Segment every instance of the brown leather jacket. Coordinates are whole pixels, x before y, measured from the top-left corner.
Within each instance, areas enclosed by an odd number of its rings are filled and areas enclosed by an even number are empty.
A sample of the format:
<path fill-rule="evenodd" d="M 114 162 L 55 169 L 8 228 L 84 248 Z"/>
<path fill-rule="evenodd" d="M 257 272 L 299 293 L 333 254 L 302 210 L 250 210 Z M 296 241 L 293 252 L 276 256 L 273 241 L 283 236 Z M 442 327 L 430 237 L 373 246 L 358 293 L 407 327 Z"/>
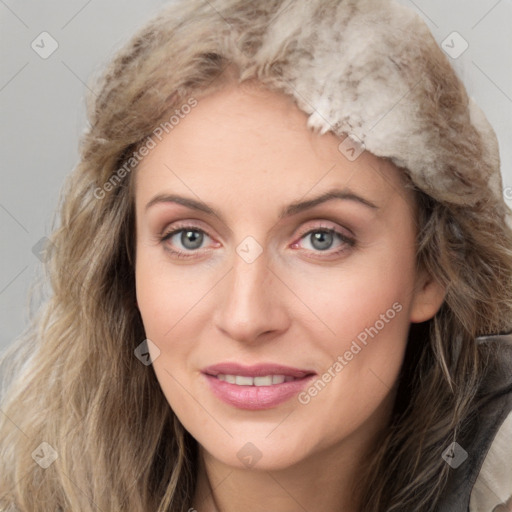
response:
<path fill-rule="evenodd" d="M 453 463 L 448 484 L 435 512 L 512 512 L 512 333 L 500 335 L 480 337 L 478 341 L 498 350 L 502 354 L 496 367 L 489 368 L 481 388 L 482 405 L 478 414 L 466 429 L 462 432 L 457 444 L 451 452 L 444 454 L 448 462 L 457 458 L 463 463 Z"/>

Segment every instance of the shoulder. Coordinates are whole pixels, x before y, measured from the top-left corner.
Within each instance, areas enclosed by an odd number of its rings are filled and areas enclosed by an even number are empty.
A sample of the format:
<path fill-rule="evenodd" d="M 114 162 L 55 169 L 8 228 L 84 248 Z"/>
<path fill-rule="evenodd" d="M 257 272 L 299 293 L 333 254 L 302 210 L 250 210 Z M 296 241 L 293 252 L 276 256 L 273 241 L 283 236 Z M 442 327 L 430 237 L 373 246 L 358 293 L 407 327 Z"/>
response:
<path fill-rule="evenodd" d="M 498 372 L 492 372 L 494 382 L 492 387 L 498 388 L 507 413 L 495 434 L 491 444 L 486 454 L 471 492 L 469 512 L 512 512 L 512 389 L 511 385 L 512 369 L 512 355 L 511 347 L 512 335 L 496 337 L 495 341 L 499 341 L 499 360 L 501 364 Z M 481 413 L 485 416 L 488 412 L 484 409 Z"/>
<path fill-rule="evenodd" d="M 512 412 L 510 412 L 498 431 L 488 452 L 484 461 L 477 479 L 471 493 L 470 506 L 470 512 L 507 512 L 512 511 Z"/>

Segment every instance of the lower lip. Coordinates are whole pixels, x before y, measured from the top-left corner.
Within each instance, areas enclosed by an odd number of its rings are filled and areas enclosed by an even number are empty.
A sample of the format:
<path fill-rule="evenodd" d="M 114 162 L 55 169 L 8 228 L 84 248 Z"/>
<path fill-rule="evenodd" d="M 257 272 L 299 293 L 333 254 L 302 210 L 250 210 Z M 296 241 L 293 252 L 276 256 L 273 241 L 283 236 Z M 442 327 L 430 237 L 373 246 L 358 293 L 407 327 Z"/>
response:
<path fill-rule="evenodd" d="M 272 408 L 288 400 L 292 397 L 297 394 L 313 379 L 314 375 L 310 375 L 293 381 L 276 384 L 269 386 L 242 386 L 226 382 L 210 375 L 204 374 L 214 394 L 223 401 L 238 408 L 250 410 L 258 410 Z"/>

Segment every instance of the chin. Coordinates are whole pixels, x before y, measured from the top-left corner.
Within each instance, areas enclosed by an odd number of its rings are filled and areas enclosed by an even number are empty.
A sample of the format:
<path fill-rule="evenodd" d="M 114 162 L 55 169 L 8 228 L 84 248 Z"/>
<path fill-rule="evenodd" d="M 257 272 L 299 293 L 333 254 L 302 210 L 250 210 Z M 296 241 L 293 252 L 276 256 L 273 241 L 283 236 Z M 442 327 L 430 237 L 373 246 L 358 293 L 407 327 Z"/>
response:
<path fill-rule="evenodd" d="M 215 445 L 212 450 L 203 445 L 203 449 L 207 450 L 209 455 L 221 463 L 234 468 L 258 471 L 278 471 L 287 469 L 307 458 L 307 454 L 303 452 L 297 454 L 297 443 L 291 442 L 283 447 L 282 443 L 270 441 L 267 439 L 248 441 L 246 437 L 243 441 L 232 440 L 225 446 Z"/>

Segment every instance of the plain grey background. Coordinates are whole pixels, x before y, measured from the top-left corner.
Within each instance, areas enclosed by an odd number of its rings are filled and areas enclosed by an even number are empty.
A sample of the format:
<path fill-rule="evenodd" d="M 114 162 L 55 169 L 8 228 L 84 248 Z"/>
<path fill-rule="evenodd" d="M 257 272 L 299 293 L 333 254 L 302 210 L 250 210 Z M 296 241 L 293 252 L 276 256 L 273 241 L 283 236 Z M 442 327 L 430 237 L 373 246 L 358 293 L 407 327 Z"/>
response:
<path fill-rule="evenodd" d="M 101 68 L 138 27 L 167 2 L 152 0 L 57 0 L 44 2 L 35 0 L 0 0 L 0 138 L 1 142 L 0 229 L 1 240 L 0 293 L 0 352 L 13 341 L 28 324 L 28 292 L 30 284 L 42 270 L 42 264 L 32 250 L 39 240 L 49 233 L 61 186 L 78 159 L 78 140 L 85 126 L 84 95 L 92 73 Z M 422 15 L 440 46 L 448 45 L 455 54 L 462 50 L 467 41 L 468 47 L 461 55 L 451 59 L 469 92 L 483 110 L 496 131 L 500 144 L 505 198 L 512 207 L 512 30 L 512 0 L 399 0 Z M 59 47 L 48 56 L 54 45 Z"/>

